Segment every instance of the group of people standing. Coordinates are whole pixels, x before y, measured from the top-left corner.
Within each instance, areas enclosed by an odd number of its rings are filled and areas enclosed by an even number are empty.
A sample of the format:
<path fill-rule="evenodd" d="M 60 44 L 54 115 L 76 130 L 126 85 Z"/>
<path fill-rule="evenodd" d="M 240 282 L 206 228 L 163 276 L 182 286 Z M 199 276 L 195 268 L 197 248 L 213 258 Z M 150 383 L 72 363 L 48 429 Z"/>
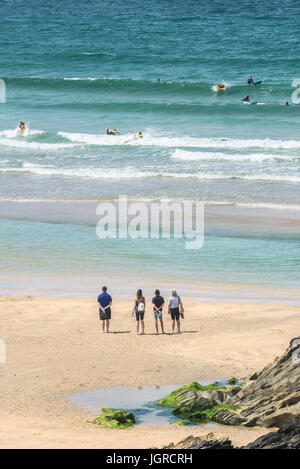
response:
<path fill-rule="evenodd" d="M 112 297 L 107 292 L 107 288 L 105 285 L 102 289 L 102 293 L 98 296 L 99 314 L 102 325 L 102 333 L 109 332 L 109 328 L 111 316 L 111 311 Z M 177 325 L 177 333 L 180 333 L 180 318 L 184 318 L 184 311 L 182 302 L 175 289 L 171 291 L 171 295 L 168 301 L 168 314 L 170 314 L 172 323 L 172 333 L 175 333 L 175 325 Z M 143 336 L 145 332 L 145 325 L 144 318 L 146 310 L 146 300 L 141 289 L 139 289 L 134 300 L 133 310 L 131 314 L 132 318 L 135 314 L 136 322 L 136 333 Z M 156 334 L 159 334 L 159 323 L 160 325 L 162 334 L 164 334 L 163 310 L 165 303 L 164 298 L 160 295 L 160 291 L 156 288 L 155 295 L 152 299 L 152 305 L 155 324 Z"/>

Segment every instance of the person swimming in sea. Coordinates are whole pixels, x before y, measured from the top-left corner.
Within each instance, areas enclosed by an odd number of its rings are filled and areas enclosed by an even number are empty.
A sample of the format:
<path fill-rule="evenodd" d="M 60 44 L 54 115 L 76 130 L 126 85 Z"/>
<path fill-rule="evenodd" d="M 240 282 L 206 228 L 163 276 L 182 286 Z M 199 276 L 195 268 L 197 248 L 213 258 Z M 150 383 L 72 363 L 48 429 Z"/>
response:
<path fill-rule="evenodd" d="M 242 101 L 245 102 L 249 102 L 250 100 L 250 99 L 248 95 L 244 98 L 243 99 Z"/>
<path fill-rule="evenodd" d="M 25 130 L 25 125 L 24 121 L 21 121 L 19 125 L 19 129 L 21 133 L 22 131 L 22 134 Z"/>
<path fill-rule="evenodd" d="M 249 76 L 248 81 L 248 85 L 254 84 L 254 80 L 253 80 L 252 76 Z"/>
<path fill-rule="evenodd" d="M 136 138 L 143 138 L 142 132 L 138 132 L 138 133 L 133 136 Z"/>
<path fill-rule="evenodd" d="M 121 135 L 120 132 L 119 133 L 116 129 L 110 130 L 108 127 L 106 130 L 106 134 L 109 135 Z"/>

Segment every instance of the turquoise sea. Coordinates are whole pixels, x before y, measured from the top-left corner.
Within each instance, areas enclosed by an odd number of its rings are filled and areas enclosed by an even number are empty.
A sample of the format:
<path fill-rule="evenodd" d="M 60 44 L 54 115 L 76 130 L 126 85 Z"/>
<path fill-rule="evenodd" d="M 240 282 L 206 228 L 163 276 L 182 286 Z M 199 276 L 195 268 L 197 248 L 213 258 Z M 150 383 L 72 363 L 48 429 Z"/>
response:
<path fill-rule="evenodd" d="M 299 77 L 300 31 L 300 4 L 292 0 L 283 1 L 151 0 L 84 1 L 4 0 L 0 2 L 0 76 L 6 84 L 6 102 L 0 104 L 0 294 L 92 294 L 103 282 L 112 286 L 114 294 L 133 294 L 137 288 L 184 286 L 185 291 L 201 288 L 266 289 L 299 289 L 300 273 L 300 105 L 292 102 L 293 81 Z M 96 235 L 96 207 L 99 202 L 118 199 L 120 193 L 135 201 L 196 201 L 205 203 L 205 239 L 203 249 L 187 252 L 181 239 L 99 240 Z M 106 136 L 106 127 L 119 129 L 121 136 Z M 259 104 L 249 106 L 241 101 L 247 95 Z M 17 131 L 21 119 L 28 125 L 23 135 Z M 247 85 L 249 75 L 263 84 Z M 134 140 L 132 135 L 140 131 L 145 135 L 142 140 Z M 225 91 L 217 92 L 215 86 L 225 83 Z"/>

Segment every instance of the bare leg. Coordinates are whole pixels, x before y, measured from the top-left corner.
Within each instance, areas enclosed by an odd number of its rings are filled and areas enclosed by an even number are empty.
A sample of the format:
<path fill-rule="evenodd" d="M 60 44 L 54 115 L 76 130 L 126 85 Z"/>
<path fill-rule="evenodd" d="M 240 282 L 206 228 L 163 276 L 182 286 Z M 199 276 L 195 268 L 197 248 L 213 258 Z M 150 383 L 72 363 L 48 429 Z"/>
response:
<path fill-rule="evenodd" d="M 172 320 L 172 333 L 174 333 L 175 324 L 175 320 L 176 319 Z"/>
<path fill-rule="evenodd" d="M 142 332 L 141 334 L 144 335 L 144 320 L 141 320 Z"/>
<path fill-rule="evenodd" d="M 159 333 L 158 328 L 158 321 L 159 320 L 155 319 L 155 323 L 156 333 L 158 334 Z"/>
<path fill-rule="evenodd" d="M 136 321 L 136 331 L 138 335 L 139 333 L 139 321 Z"/>
<path fill-rule="evenodd" d="M 106 332 L 109 333 L 109 329 L 110 321 L 108 318 L 106 321 Z"/>
<path fill-rule="evenodd" d="M 163 335 L 165 333 L 164 330 L 163 320 L 161 319 L 160 318 L 160 323 Z"/>
<path fill-rule="evenodd" d="M 178 333 L 180 333 L 180 319 L 179 321 L 178 319 L 177 324 Z"/>
<path fill-rule="evenodd" d="M 100 332 L 104 333 L 105 331 L 105 320 L 101 320 L 102 326 L 102 331 Z"/>

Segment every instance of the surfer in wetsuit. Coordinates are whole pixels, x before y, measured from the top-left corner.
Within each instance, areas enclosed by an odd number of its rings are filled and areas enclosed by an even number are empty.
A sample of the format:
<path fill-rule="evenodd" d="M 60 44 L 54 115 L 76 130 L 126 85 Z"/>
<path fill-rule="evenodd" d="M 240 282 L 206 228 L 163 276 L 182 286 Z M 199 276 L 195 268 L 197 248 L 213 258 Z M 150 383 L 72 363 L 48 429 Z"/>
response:
<path fill-rule="evenodd" d="M 25 124 L 22 120 L 19 125 L 19 130 L 23 133 L 25 130 Z"/>
<path fill-rule="evenodd" d="M 242 101 L 245 102 L 249 102 L 250 100 L 249 96 L 246 96 L 245 99 L 244 97 Z"/>
<path fill-rule="evenodd" d="M 109 135 L 121 135 L 116 129 L 110 130 L 108 127 L 106 130 L 106 134 Z"/>
<path fill-rule="evenodd" d="M 262 82 L 261 80 L 254 82 L 253 78 L 251 77 L 253 76 L 250 76 L 247 81 L 248 85 L 254 84 L 252 85 L 258 85 L 262 83 Z"/>

